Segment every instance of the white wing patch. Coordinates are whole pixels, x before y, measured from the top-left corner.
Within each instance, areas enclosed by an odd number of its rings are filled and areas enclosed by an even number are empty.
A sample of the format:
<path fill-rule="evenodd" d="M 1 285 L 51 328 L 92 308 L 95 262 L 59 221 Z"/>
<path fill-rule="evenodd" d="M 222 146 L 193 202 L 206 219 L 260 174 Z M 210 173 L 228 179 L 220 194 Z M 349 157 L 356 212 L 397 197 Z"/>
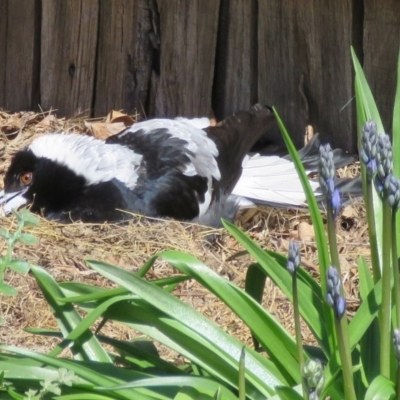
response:
<path fill-rule="evenodd" d="M 218 180 L 220 179 L 220 172 L 216 160 L 218 154 L 218 150 L 215 143 L 207 136 L 205 131 L 194 126 L 185 120 L 154 119 L 137 123 L 130 127 L 121 137 L 127 134 L 142 130 L 150 135 L 153 130 L 162 129 L 167 129 L 171 136 L 187 141 L 186 148 L 195 155 L 188 154 L 191 163 L 187 164 L 184 174 L 188 176 L 193 176 L 198 175 L 209 178 L 213 177 Z"/>
<path fill-rule="evenodd" d="M 28 148 L 38 157 L 43 157 L 59 163 L 67 167 L 78 175 L 85 177 L 87 185 L 109 181 L 116 178 L 130 188 L 134 188 L 138 177 L 137 170 L 142 160 L 142 156 L 118 144 L 107 144 L 103 141 L 88 136 L 73 134 L 48 134 L 35 139 Z"/>
<path fill-rule="evenodd" d="M 203 129 L 209 127 L 211 123 L 210 119 L 206 117 L 196 118 L 191 118 L 191 119 L 183 117 L 176 117 L 175 120 L 178 121 L 189 124 L 199 129 Z"/>
<path fill-rule="evenodd" d="M 304 206 L 306 200 L 304 192 L 296 170 L 292 162 L 277 156 L 261 156 L 257 154 L 252 157 L 245 158 L 243 165 L 243 172 L 232 193 L 232 194 L 250 199 L 255 201 L 275 203 L 290 206 Z M 310 181 L 311 187 L 315 193 L 320 185 L 316 182 Z"/>

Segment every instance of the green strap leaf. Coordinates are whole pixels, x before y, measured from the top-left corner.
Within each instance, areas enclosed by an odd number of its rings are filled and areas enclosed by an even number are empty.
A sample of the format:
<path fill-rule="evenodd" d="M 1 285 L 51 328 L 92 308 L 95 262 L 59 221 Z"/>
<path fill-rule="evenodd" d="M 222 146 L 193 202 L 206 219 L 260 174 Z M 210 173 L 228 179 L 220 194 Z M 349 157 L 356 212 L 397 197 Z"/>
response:
<path fill-rule="evenodd" d="M 360 63 L 353 48 L 351 48 L 351 52 L 355 71 L 355 87 L 357 116 L 357 129 L 359 148 L 361 142 L 362 128 L 367 119 L 372 119 L 376 122 L 379 135 L 380 134 L 384 134 L 385 132 L 378 110 L 371 91 Z M 381 261 L 382 256 L 382 248 L 383 226 L 382 227 L 383 214 L 382 203 L 374 189 L 373 192 L 373 205 L 376 229 L 378 245 L 378 253 Z M 361 162 L 361 169 L 363 177 L 363 183 L 365 183 L 366 178 L 365 167 Z"/>
<path fill-rule="evenodd" d="M 262 269 L 286 295 L 292 301 L 292 279 L 288 271 L 284 268 L 272 257 L 267 252 L 263 251 L 259 245 L 234 225 L 226 221 L 222 221 L 225 227 L 233 237 L 241 243 L 252 257 L 257 261 Z M 326 323 L 321 316 L 326 316 L 324 313 L 324 306 L 318 293 L 315 293 L 311 287 L 299 279 L 298 283 L 299 287 L 299 299 L 300 313 L 312 331 L 314 335 L 326 354 L 330 354 L 328 339 L 329 336 L 327 331 Z M 297 358 L 297 349 L 295 345 L 291 350 Z"/>
<path fill-rule="evenodd" d="M 276 110 L 274 108 L 274 113 L 284 141 L 295 166 L 304 190 L 312 221 L 315 233 L 315 240 L 317 245 L 321 284 L 323 296 L 325 297 L 327 289 L 326 282 L 326 273 L 330 264 L 330 260 L 328 246 L 321 214 L 310 184 L 309 180 L 295 147 L 283 123 Z M 336 357 L 336 346 L 337 340 L 334 327 L 334 317 L 331 309 L 326 302 L 323 302 L 326 330 L 329 334 L 323 336 L 323 342 L 328 346 L 331 357 Z"/>
<path fill-rule="evenodd" d="M 365 396 L 365 400 L 389 400 L 393 398 L 396 394 L 394 386 L 394 383 L 390 380 L 380 375 L 374 379 L 369 387 Z"/>
<path fill-rule="evenodd" d="M 56 318 L 64 337 L 67 337 L 78 325 L 83 320 L 71 304 L 61 302 L 56 299 L 64 297 L 63 293 L 60 287 L 55 281 L 51 275 L 43 269 L 37 266 L 32 266 L 31 269 L 44 295 Z M 77 358 L 108 363 L 112 362 L 106 351 L 102 347 L 91 331 L 87 329 L 86 334 L 78 339 L 71 348 L 71 350 Z"/>
<path fill-rule="evenodd" d="M 200 366 L 228 382 L 235 387 L 237 386 L 237 370 L 242 344 L 228 335 L 204 316 L 173 296 L 154 285 L 129 272 L 105 263 L 89 260 L 88 264 L 102 275 L 126 288 L 136 295 L 140 297 L 149 305 L 145 306 L 135 307 L 128 319 L 143 317 L 148 327 L 139 327 L 142 332 L 150 333 L 150 336 L 156 336 L 163 342 L 175 341 L 179 336 L 181 342 L 189 345 L 195 338 L 197 342 L 195 357 Z M 271 395 L 271 383 L 279 384 L 277 379 L 261 363 L 262 358 L 258 358 L 258 354 L 248 349 L 246 368 L 246 381 L 252 391 Z M 213 358 L 213 362 L 202 364 L 201 359 L 207 356 L 209 351 Z M 154 332 L 154 326 L 163 327 L 166 337 L 162 337 L 162 331 Z M 128 310 L 125 306 L 124 314 L 127 319 Z M 110 311 L 109 317 L 114 316 L 114 311 Z M 191 346 L 191 351 L 195 350 Z"/>
<path fill-rule="evenodd" d="M 280 324 L 274 318 L 246 293 L 224 279 L 194 257 L 177 251 L 166 251 L 159 256 L 179 270 L 192 277 L 217 296 L 243 320 L 248 326 L 264 349 L 268 352 L 269 356 L 281 373 L 291 382 L 296 382 L 300 379 L 297 361 L 297 352 L 294 340 Z"/>

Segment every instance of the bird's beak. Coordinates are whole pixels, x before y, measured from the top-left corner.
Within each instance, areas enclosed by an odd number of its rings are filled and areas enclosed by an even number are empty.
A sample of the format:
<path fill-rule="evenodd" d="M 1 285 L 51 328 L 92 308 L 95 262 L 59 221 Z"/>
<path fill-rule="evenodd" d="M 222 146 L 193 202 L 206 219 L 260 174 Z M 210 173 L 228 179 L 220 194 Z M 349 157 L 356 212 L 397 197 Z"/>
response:
<path fill-rule="evenodd" d="M 16 210 L 21 207 L 28 204 L 28 200 L 23 196 L 27 190 L 27 188 L 23 190 L 18 192 L 5 193 L 5 190 L 0 191 L 0 215 L 6 215 L 11 214 L 12 210 Z"/>

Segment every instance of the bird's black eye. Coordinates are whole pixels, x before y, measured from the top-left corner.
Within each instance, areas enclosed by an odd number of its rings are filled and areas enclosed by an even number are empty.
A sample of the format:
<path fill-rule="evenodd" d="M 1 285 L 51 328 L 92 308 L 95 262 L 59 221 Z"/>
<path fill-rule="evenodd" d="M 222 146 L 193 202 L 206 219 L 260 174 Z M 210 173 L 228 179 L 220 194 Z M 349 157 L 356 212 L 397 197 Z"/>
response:
<path fill-rule="evenodd" d="M 33 176 L 32 172 L 23 172 L 25 173 L 21 173 L 19 177 L 20 183 L 25 186 L 29 185 L 32 181 Z"/>

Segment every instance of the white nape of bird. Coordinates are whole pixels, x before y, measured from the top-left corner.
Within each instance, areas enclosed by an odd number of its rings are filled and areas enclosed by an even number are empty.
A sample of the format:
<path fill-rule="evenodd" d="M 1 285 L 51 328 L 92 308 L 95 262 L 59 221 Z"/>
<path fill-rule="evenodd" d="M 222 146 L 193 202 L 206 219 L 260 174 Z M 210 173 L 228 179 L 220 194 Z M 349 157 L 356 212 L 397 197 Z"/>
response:
<path fill-rule="evenodd" d="M 241 111 L 214 126 L 209 126 L 209 118 L 184 119 L 156 119 L 140 122 L 113 136 L 104 141 L 87 136 L 74 134 L 48 134 L 35 139 L 28 147 L 18 152 L 14 157 L 4 179 L 4 190 L 0 192 L 0 203 L 5 214 L 22 206 L 29 206 L 31 211 L 40 213 L 46 218 L 66 222 L 80 220 L 88 222 L 120 221 L 130 218 L 133 213 L 153 217 L 166 217 L 203 223 L 218 226 L 221 218 L 233 219 L 239 207 L 260 204 L 289 207 L 304 205 L 305 196 L 293 164 L 289 159 L 276 156 L 248 155 L 249 151 L 274 123 L 274 117 L 269 107 L 256 105 L 248 111 Z M 352 158 L 341 153 L 336 156 L 339 164 L 349 163 Z M 310 158 L 311 143 L 304 151 L 306 164 Z M 318 194 L 318 184 L 312 181 L 313 190 Z"/>

